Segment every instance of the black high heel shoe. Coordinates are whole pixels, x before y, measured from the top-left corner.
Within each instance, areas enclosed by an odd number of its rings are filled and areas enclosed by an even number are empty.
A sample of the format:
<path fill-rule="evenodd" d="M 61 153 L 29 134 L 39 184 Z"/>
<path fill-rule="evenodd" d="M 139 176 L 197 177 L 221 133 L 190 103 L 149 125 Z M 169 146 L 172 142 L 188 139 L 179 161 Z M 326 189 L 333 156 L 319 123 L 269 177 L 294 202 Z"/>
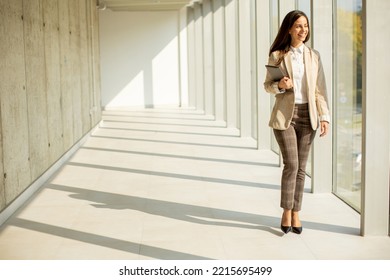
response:
<path fill-rule="evenodd" d="M 290 226 L 285 226 L 281 225 L 281 229 L 285 234 L 289 233 L 292 229 L 292 227 Z"/>
<path fill-rule="evenodd" d="M 292 232 L 296 233 L 297 234 L 301 234 L 303 230 L 302 226 L 300 227 L 292 227 Z"/>
<path fill-rule="evenodd" d="M 293 226 L 292 227 L 292 232 L 297 234 L 301 234 L 303 229 L 302 226 L 297 227 Z M 296 219 L 297 216 L 294 215 L 296 215 L 298 215 L 297 212 L 292 212 L 292 220 L 294 220 L 294 217 L 295 216 Z M 299 217 L 298 220 L 299 222 Z M 299 223 L 300 225 L 300 222 Z"/>

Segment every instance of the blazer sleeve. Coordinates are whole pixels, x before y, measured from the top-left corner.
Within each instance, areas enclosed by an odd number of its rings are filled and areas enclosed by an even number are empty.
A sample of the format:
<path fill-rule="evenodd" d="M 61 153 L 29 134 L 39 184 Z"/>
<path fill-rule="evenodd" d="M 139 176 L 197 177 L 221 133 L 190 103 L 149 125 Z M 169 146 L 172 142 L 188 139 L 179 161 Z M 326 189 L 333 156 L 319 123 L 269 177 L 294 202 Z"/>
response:
<path fill-rule="evenodd" d="M 315 94 L 317 110 L 320 120 L 321 121 L 325 121 L 330 122 L 330 115 L 328 105 L 327 91 L 326 84 L 325 76 L 321 60 L 320 55 L 316 50 L 315 52 L 318 57 L 318 69 Z"/>
<path fill-rule="evenodd" d="M 264 88 L 266 92 L 273 94 L 280 94 L 285 92 L 285 90 L 283 89 L 279 89 L 278 84 L 279 81 L 273 81 L 271 76 L 269 72 L 267 70 L 264 84 Z M 274 67 L 277 63 L 278 57 L 278 52 L 273 52 L 269 57 L 268 61 L 268 65 L 274 65 Z"/>

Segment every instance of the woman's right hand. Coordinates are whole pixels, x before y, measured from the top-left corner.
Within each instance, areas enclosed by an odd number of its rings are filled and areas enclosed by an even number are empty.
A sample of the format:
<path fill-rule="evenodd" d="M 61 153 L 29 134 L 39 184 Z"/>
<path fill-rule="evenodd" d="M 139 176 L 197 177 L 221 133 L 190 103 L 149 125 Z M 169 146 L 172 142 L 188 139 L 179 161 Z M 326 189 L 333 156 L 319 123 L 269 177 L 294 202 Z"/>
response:
<path fill-rule="evenodd" d="M 281 89 L 287 90 L 292 88 L 293 86 L 292 80 L 288 77 L 284 77 L 279 81 L 278 86 Z"/>

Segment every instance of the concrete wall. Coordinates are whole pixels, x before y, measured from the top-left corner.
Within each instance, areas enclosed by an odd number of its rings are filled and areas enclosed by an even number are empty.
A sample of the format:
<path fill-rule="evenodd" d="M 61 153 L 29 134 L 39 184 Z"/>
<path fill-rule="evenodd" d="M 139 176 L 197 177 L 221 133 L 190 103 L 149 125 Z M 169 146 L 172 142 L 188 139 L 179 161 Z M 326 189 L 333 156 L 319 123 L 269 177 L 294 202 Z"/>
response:
<path fill-rule="evenodd" d="M 98 51 L 98 28 L 96 0 L 0 0 L 0 52 L 2 56 L 0 63 L 0 175 L 0 212 L 4 209 L 36 180 L 77 142 L 97 124 L 101 117 L 100 110 L 100 97 Z"/>
<path fill-rule="evenodd" d="M 162 105 L 180 105 L 180 75 L 179 52 L 179 12 L 174 11 L 162 12 L 115 12 L 103 9 L 100 13 L 100 36 L 102 75 L 102 103 L 105 108 L 135 107 L 133 106 L 150 107 Z"/>

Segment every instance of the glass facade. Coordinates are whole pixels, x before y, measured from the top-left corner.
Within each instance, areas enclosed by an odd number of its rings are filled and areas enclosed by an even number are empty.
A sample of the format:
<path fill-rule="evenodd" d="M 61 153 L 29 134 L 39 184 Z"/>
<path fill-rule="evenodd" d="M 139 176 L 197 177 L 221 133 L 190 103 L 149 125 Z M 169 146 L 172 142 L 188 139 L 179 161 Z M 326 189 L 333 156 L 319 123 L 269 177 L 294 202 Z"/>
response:
<path fill-rule="evenodd" d="M 386 63 L 372 53 L 377 50 L 385 54 L 384 47 L 377 43 L 383 39 L 387 42 L 387 37 L 378 31 L 387 24 L 384 7 L 390 5 L 388 0 L 369 1 L 359 0 L 336 0 L 319 2 L 311 0 L 269 0 L 265 3 L 257 0 L 257 5 L 263 5 L 269 9 L 269 17 L 264 17 L 263 9 L 258 11 L 257 20 L 260 27 L 262 20 L 267 20 L 268 27 L 263 30 L 272 43 L 275 38 L 284 15 L 294 8 L 304 11 L 309 18 L 311 30 L 311 40 L 305 44 L 320 51 L 328 86 L 328 91 L 331 113 L 331 134 L 323 139 L 316 139 L 307 167 L 307 174 L 312 177 L 311 183 L 315 193 L 332 192 L 361 214 L 362 235 L 373 233 L 378 229 L 383 233 L 383 223 L 371 222 L 385 212 L 387 224 L 389 220 L 389 201 L 383 202 L 384 197 L 389 198 L 388 192 L 390 185 L 386 174 L 389 170 L 385 156 L 381 156 L 381 165 L 385 169 L 380 175 L 377 168 L 373 169 L 371 162 L 367 162 L 367 158 L 372 159 L 380 153 L 381 147 L 373 148 L 377 142 L 385 146 L 383 154 L 388 154 L 387 147 L 388 113 L 376 98 L 387 99 L 377 92 L 379 76 L 386 72 Z M 268 130 L 272 151 L 279 155 L 279 148 L 272 132 Z M 257 51 L 268 52 L 269 46 L 262 41 Z M 258 111 L 260 118 L 269 119 L 269 110 Z M 265 97 L 266 105 L 272 108 L 275 102 L 272 95 L 269 99 Z M 378 63 L 382 66 L 380 71 L 373 71 Z M 376 130 L 379 123 L 380 135 Z M 369 199 L 375 197 L 374 203 Z M 383 179 L 386 183 L 384 191 Z"/>
<path fill-rule="evenodd" d="M 333 148 L 334 184 L 333 189 L 334 193 L 358 211 L 361 209 L 361 170 L 362 148 L 362 0 L 335 0 L 334 5 L 334 67 L 333 88 L 334 92 L 333 127 L 334 131 Z"/>
<path fill-rule="evenodd" d="M 334 50 L 333 93 L 332 127 L 334 130 L 333 161 L 333 192 L 359 212 L 361 207 L 361 170 L 362 148 L 362 0 L 334 0 L 334 32 L 333 36 Z M 279 0 L 270 0 L 270 12 L 271 16 L 270 29 L 271 43 L 276 36 L 282 20 L 279 15 L 280 5 Z M 311 22 L 311 0 L 296 0 L 295 7 L 305 12 Z M 279 155 L 279 147 L 272 132 L 271 149 Z M 307 167 L 307 174 L 311 177 L 312 163 L 312 156 L 310 155 Z M 271 98 L 271 109 L 275 100 Z M 311 40 L 305 44 L 312 46 Z M 328 94 L 332 94 L 331 89 Z"/>

